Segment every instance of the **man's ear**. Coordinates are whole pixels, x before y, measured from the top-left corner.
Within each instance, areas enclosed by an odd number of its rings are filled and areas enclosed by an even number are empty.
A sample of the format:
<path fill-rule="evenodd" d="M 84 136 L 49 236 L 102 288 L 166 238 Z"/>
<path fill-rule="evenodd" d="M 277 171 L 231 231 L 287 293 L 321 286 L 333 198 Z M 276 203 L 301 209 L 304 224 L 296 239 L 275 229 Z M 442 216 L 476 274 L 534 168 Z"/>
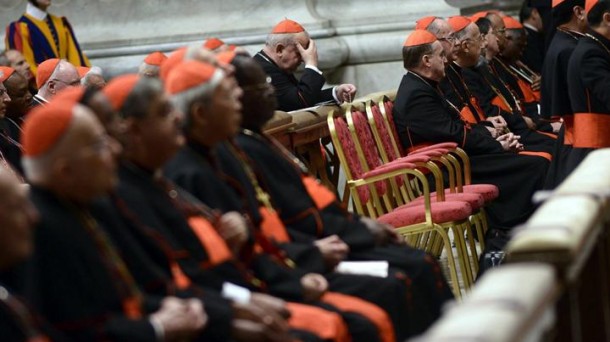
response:
<path fill-rule="evenodd" d="M 207 122 L 206 111 L 206 106 L 200 102 L 196 102 L 191 105 L 190 112 L 183 117 L 183 122 L 190 121 L 191 125 L 196 127 L 205 126 Z"/>
<path fill-rule="evenodd" d="M 280 43 L 275 46 L 275 53 L 279 55 L 281 55 L 285 49 L 286 47 L 285 45 Z"/>
<path fill-rule="evenodd" d="M 431 64 L 430 61 L 431 56 L 429 55 L 424 55 L 422 58 L 423 64 L 424 66 L 429 67 L 430 67 Z"/>
<path fill-rule="evenodd" d="M 606 12 L 603 14 L 602 21 L 608 25 L 610 24 L 610 12 Z"/>

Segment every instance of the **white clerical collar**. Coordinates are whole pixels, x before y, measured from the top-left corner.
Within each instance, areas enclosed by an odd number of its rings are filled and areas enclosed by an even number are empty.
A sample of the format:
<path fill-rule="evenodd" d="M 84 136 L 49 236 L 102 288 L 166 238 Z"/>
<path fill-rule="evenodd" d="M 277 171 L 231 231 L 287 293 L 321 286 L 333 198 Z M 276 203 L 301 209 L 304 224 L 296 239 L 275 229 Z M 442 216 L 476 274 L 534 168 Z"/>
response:
<path fill-rule="evenodd" d="M 523 23 L 522 25 L 527 28 L 535 32 L 538 32 L 539 30 L 530 24 L 527 23 Z"/>
<path fill-rule="evenodd" d="M 38 8 L 32 4 L 28 2 L 26 9 L 26 13 L 38 20 L 45 20 L 45 19 L 48 14 L 44 11 Z"/>

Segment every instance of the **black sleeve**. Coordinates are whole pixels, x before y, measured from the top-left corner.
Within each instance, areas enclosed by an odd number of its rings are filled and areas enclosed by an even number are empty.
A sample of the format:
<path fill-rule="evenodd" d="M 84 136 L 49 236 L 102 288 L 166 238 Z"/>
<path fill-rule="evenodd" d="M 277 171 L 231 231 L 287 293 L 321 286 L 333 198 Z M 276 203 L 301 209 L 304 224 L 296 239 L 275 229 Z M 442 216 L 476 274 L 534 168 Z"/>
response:
<path fill-rule="evenodd" d="M 311 69 L 305 68 L 300 80 L 297 81 L 293 74 L 288 74 L 281 70 L 275 65 L 271 63 L 257 59 L 267 74 L 271 77 L 278 101 L 278 109 L 286 111 L 290 111 L 313 106 L 317 103 L 332 100 L 332 88 L 321 90 L 325 82 L 324 76 Z"/>
<path fill-rule="evenodd" d="M 298 269 L 294 269 L 281 265 L 268 254 L 260 254 L 254 258 L 251 266 L 256 276 L 267 284 L 268 292 L 272 295 L 291 301 L 303 301 L 303 288 L 300 281 L 301 277 L 305 275 L 305 271 Z"/>
<path fill-rule="evenodd" d="M 601 51 L 592 50 L 584 56 L 580 74 L 584 86 L 591 91 L 592 97 L 603 104 L 606 108 L 610 109 L 610 92 L 607 90 L 610 89 L 610 65 L 607 54 Z"/>
<path fill-rule="evenodd" d="M 319 249 L 312 243 L 300 243 L 293 242 L 281 244 L 278 246 L 287 253 L 287 256 L 297 264 L 299 268 L 309 272 L 320 273 L 325 273 L 327 270 L 323 257 Z"/>
<path fill-rule="evenodd" d="M 411 129 L 426 140 L 435 142 L 446 141 L 452 141 L 457 143 L 465 149 L 467 153 L 475 155 L 479 154 L 503 152 L 502 145 L 488 135 L 483 135 L 479 131 L 466 129 L 463 123 L 451 119 L 443 114 L 448 111 L 438 99 L 431 95 L 422 93 L 418 96 L 411 97 L 410 108 L 411 118 L 409 124 Z"/>

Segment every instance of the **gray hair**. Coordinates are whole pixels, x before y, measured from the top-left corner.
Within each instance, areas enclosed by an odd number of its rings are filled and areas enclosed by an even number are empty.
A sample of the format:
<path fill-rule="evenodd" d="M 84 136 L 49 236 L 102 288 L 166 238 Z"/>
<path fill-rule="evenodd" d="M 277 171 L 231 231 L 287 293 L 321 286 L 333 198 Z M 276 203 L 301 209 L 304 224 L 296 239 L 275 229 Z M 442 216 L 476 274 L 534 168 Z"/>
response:
<path fill-rule="evenodd" d="M 274 47 L 281 44 L 282 45 L 286 46 L 287 45 L 294 44 L 295 42 L 295 38 L 296 34 L 292 33 L 288 33 L 276 34 L 272 33 L 267 36 L 265 44 L 269 47 Z"/>
<path fill-rule="evenodd" d="M 140 78 L 126 99 L 118 114 L 123 118 L 133 117 L 138 118 L 143 118 L 147 116 L 150 104 L 150 99 L 156 95 L 165 92 L 161 81 L 155 78 Z"/>
<path fill-rule="evenodd" d="M 211 101 L 213 93 L 217 87 L 224 78 L 226 74 L 220 69 L 216 69 L 215 73 L 209 81 L 203 84 L 179 93 L 173 95 L 171 99 L 174 106 L 183 116 L 184 129 L 189 129 L 192 122 L 190 112 L 191 107 L 196 103 L 202 103 L 206 105 Z"/>
<path fill-rule="evenodd" d="M 85 75 L 81 80 L 81 84 L 84 86 L 88 86 L 89 84 L 89 80 L 90 76 L 99 76 L 103 78 L 103 71 L 100 67 L 96 66 L 92 66 L 91 68 Z"/>

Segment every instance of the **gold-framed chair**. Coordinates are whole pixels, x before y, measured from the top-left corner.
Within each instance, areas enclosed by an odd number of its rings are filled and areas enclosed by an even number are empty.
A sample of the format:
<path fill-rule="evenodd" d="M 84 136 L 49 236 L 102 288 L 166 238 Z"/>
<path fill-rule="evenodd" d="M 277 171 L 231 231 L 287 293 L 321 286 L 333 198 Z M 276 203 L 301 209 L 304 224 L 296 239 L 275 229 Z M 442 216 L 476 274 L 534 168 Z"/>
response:
<path fill-rule="evenodd" d="M 457 269 L 448 232 L 452 229 L 462 229 L 470 225 L 468 218 L 473 211 L 467 202 L 432 202 L 430 198 L 430 188 L 425 174 L 416 164 L 403 160 L 398 160 L 392 163 L 378 165 L 372 169 L 368 167 L 366 158 L 352 125 L 351 131 L 347 121 L 353 120 L 349 107 L 345 117 L 333 112 L 327 119 L 333 144 L 346 175 L 348 187 L 357 213 L 374 218 L 394 226 L 400 234 L 404 236 L 406 241 L 414 247 L 432 252 L 434 243 L 440 241 L 441 248 L 446 250 L 454 294 L 461 298 Z M 396 199 L 402 197 L 396 191 L 400 179 L 405 184 L 417 183 L 418 188 L 423 192 L 423 204 L 396 206 Z M 465 243 L 462 235 L 455 233 L 455 242 L 458 249 L 458 260 L 465 288 L 470 288 L 473 278 L 467 257 Z"/>

